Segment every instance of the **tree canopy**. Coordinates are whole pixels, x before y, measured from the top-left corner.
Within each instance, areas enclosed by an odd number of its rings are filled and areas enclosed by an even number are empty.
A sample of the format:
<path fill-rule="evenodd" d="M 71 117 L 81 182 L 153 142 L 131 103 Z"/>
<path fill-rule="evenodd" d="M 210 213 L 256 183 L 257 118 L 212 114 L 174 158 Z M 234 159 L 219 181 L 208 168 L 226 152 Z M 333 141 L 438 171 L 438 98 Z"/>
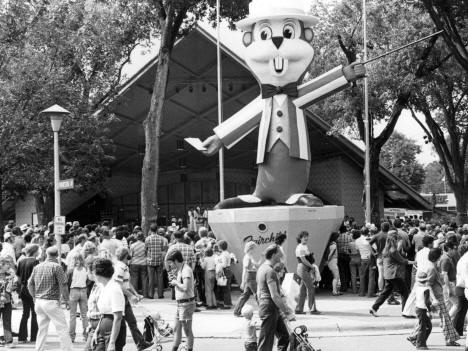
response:
<path fill-rule="evenodd" d="M 415 190 L 420 191 L 425 179 L 425 170 L 422 164 L 418 162 L 417 157 L 421 152 L 421 147 L 415 143 L 415 141 L 398 132 L 394 132 L 383 148 L 381 154 L 381 164 L 396 176 L 412 186 Z"/>
<path fill-rule="evenodd" d="M 65 178 L 74 178 L 77 191 L 100 188 L 107 173 L 107 167 L 113 155 L 112 143 L 107 134 L 108 128 L 114 117 L 109 114 L 94 115 L 104 97 L 112 93 L 122 80 L 122 67 L 129 59 L 130 53 L 136 45 L 150 39 L 152 16 L 151 7 L 144 2 L 123 0 L 112 1 L 90 0 L 11 1 L 1 0 L 0 23 L 0 137 L 0 184 L 14 196 L 29 192 L 35 193 L 39 205 L 46 205 L 37 212 L 45 212 L 45 217 L 50 219 L 51 199 L 53 188 L 53 164 L 52 133 L 49 120 L 38 116 L 38 112 L 56 103 L 71 111 L 71 115 L 65 119 L 60 133 L 61 163 L 61 175 Z"/>

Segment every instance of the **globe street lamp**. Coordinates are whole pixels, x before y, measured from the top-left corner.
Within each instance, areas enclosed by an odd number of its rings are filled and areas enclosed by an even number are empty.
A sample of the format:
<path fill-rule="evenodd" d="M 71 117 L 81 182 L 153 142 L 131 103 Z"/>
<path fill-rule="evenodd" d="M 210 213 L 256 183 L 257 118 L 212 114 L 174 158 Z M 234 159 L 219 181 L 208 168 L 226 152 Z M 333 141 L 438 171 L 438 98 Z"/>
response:
<path fill-rule="evenodd" d="M 39 115 L 49 116 L 51 121 L 52 130 L 54 134 L 54 214 L 55 218 L 59 216 L 61 211 L 60 202 L 60 196 L 59 183 L 60 179 L 59 162 L 59 143 L 58 134 L 60 130 L 62 122 L 64 117 L 70 114 L 70 112 L 58 105 L 54 105 L 40 112 Z M 57 246 L 59 261 L 61 257 L 61 235 L 57 231 L 54 225 L 54 229 Z"/>

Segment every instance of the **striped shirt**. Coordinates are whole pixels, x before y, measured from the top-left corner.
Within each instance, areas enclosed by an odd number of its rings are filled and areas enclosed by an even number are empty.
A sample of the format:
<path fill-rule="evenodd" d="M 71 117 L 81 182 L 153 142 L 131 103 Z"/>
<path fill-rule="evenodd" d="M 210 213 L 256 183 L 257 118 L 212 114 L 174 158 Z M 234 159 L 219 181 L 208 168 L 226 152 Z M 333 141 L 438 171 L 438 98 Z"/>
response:
<path fill-rule="evenodd" d="M 132 258 L 132 259 L 129 264 L 136 265 L 146 265 L 146 252 L 145 243 L 139 240 L 130 245 L 130 251 Z"/>
<path fill-rule="evenodd" d="M 66 276 L 62 268 L 59 264 L 57 259 L 47 259 L 47 260 L 34 267 L 32 274 L 28 282 L 28 289 L 33 297 L 48 300 L 60 300 L 60 293 L 67 281 Z"/>

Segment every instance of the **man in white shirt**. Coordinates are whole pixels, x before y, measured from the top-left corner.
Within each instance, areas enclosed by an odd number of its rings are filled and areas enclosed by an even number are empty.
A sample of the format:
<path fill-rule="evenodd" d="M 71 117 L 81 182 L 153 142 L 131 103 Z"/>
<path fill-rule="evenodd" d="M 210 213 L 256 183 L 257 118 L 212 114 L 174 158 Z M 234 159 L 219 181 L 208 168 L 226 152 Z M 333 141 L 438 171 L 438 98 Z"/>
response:
<path fill-rule="evenodd" d="M 361 257 L 360 276 L 360 285 L 359 296 L 365 296 L 367 291 L 367 297 L 375 297 L 375 279 L 376 265 L 373 259 L 372 253 L 372 249 L 369 242 L 368 229 L 365 235 L 361 235 L 357 240 L 356 238 L 355 244 L 359 252 Z"/>
<path fill-rule="evenodd" d="M 73 264 L 73 259 L 78 255 L 83 254 L 83 248 L 85 241 L 86 243 L 87 238 L 86 234 L 81 234 L 76 240 L 75 245 L 71 251 L 70 251 L 66 257 L 65 262 L 68 268 L 72 268 Z"/>
<path fill-rule="evenodd" d="M 12 232 L 6 232 L 4 235 L 4 240 L 2 250 L 0 253 L 0 257 L 11 257 L 11 258 L 16 266 L 16 256 L 13 244 L 14 240 L 15 240 L 11 233 Z"/>

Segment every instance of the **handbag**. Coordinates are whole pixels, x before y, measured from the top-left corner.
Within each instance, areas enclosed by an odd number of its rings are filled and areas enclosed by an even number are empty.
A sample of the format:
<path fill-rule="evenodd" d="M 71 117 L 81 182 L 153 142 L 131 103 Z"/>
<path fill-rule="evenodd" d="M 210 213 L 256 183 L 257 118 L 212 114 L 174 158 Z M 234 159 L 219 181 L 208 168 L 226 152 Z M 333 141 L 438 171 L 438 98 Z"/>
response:
<path fill-rule="evenodd" d="M 227 278 L 224 274 L 220 276 L 217 276 L 216 281 L 217 281 L 217 285 L 220 286 L 227 286 Z"/>

